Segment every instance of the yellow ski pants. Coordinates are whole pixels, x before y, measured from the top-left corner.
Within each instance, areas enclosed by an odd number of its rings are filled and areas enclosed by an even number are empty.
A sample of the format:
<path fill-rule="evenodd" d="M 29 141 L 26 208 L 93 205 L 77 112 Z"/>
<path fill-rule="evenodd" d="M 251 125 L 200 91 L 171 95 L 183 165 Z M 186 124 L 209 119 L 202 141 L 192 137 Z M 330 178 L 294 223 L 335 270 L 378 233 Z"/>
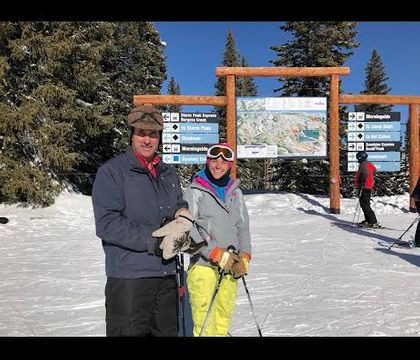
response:
<path fill-rule="evenodd" d="M 212 267 L 200 265 L 194 265 L 188 270 L 187 283 L 192 311 L 192 317 L 194 325 L 193 332 L 194 336 L 199 336 L 209 308 L 211 299 L 214 293 L 216 284 L 220 276 L 216 267 Z M 231 318 L 235 307 L 237 292 L 237 281 L 230 275 L 224 275 L 221 281 L 205 331 L 203 335 L 208 336 L 227 336 Z"/>

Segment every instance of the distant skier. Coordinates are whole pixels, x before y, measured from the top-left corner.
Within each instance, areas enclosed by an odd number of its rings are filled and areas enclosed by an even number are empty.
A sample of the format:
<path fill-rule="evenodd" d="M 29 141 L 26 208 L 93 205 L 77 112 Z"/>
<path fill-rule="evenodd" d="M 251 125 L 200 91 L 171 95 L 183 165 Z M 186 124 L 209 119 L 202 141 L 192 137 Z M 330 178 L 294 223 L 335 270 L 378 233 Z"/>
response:
<path fill-rule="evenodd" d="M 379 227 L 375 214 L 370 206 L 371 194 L 374 184 L 374 176 L 376 172 L 376 168 L 371 162 L 367 161 L 368 156 L 365 151 L 361 151 L 356 154 L 356 157 L 359 163 L 359 167 L 356 173 L 355 178 L 355 184 L 358 190 L 360 205 L 365 217 L 365 220 L 358 224 L 360 227 L 377 228 Z"/>
<path fill-rule="evenodd" d="M 420 176 L 417 183 L 417 184 L 413 191 L 412 196 L 413 200 L 414 198 L 415 205 L 420 217 Z M 420 247 L 420 221 L 418 221 L 417 228 L 415 236 L 415 245 L 416 247 Z"/>

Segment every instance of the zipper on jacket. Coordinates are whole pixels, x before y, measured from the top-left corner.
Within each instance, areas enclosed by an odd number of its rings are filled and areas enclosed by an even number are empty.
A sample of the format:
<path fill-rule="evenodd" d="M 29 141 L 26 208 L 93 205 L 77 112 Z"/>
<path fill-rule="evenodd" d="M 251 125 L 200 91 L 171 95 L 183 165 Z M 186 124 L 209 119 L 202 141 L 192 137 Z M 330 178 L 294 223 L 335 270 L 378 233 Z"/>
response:
<path fill-rule="evenodd" d="M 161 203 L 159 193 L 157 186 L 157 181 L 155 180 L 150 172 L 145 170 L 146 169 L 139 168 L 130 164 L 130 170 L 141 174 L 145 174 L 149 179 L 151 182 L 154 189 L 159 200 L 159 204 Z"/>

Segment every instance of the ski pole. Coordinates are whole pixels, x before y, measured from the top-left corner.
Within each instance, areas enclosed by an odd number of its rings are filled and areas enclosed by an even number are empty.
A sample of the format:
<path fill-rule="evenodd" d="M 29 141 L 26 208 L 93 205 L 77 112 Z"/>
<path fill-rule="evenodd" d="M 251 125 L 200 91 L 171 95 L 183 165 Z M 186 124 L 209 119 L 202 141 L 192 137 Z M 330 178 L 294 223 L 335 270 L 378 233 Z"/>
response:
<path fill-rule="evenodd" d="M 249 302 L 252 314 L 258 331 L 260 337 L 262 337 L 262 334 L 260 326 L 258 324 L 255 314 L 254 309 L 248 288 L 245 280 L 245 276 L 242 276 L 243 283 L 245 288 L 246 292 Z"/>
<path fill-rule="evenodd" d="M 219 268 L 219 272 L 218 270 L 219 275 L 210 303 L 204 322 L 199 335 L 201 337 L 204 333 L 205 330 L 212 311 L 212 309 L 215 303 L 215 299 L 220 286 L 220 284 L 225 274 L 225 271 L 221 268 Z M 235 249 L 231 244 L 227 249 L 228 252 L 234 252 Z"/>
<path fill-rule="evenodd" d="M 179 253 L 176 258 L 176 267 L 178 275 L 178 295 L 181 303 L 182 315 L 182 323 L 183 335 L 185 338 L 186 334 L 186 330 L 185 309 L 185 292 L 184 271 L 184 260 L 183 253 Z"/>
<path fill-rule="evenodd" d="M 363 189 L 363 187 L 362 187 L 358 195 L 358 199 L 356 207 L 355 214 L 353 219 L 352 226 L 354 226 L 356 218 L 356 215 L 359 213 L 360 209 L 360 200 Z M 360 216 L 357 216 L 357 221 L 359 217 Z"/>
<path fill-rule="evenodd" d="M 176 273 L 178 277 L 178 297 L 181 305 L 182 317 L 182 322 L 183 336 L 186 337 L 186 331 L 185 308 L 185 292 L 184 269 L 184 258 L 182 252 L 178 252 L 175 258 Z M 161 220 L 161 227 L 165 225 L 174 220 L 172 217 L 166 216 Z M 159 238 L 159 244 L 161 243 L 163 238 Z M 180 215 L 181 216 L 191 221 L 190 219 L 184 216 Z"/>
<path fill-rule="evenodd" d="M 412 223 L 404 232 L 397 240 L 395 240 L 393 244 L 392 244 L 387 248 L 388 250 L 392 248 L 398 241 L 402 239 L 402 238 L 410 229 L 418 220 L 419 222 L 420 216 L 420 214 Z"/>

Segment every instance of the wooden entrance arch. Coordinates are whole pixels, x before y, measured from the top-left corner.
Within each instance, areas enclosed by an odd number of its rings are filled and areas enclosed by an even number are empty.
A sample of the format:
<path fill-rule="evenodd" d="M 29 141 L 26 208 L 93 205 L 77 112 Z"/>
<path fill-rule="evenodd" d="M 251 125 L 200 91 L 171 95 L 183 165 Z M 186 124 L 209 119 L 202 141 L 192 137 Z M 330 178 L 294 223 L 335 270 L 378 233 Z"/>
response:
<path fill-rule="evenodd" d="M 145 104 L 168 105 L 195 105 L 226 106 L 227 134 L 227 142 L 236 152 L 236 117 L 235 76 L 250 77 L 282 77 L 330 77 L 329 116 L 329 158 L 330 166 L 329 170 L 330 184 L 329 194 L 330 198 L 330 213 L 340 214 L 339 132 L 339 104 L 375 103 L 382 104 L 409 105 L 409 123 L 410 161 L 409 165 L 410 173 L 410 183 L 409 192 L 412 192 L 420 175 L 419 134 L 419 112 L 420 96 L 369 95 L 339 95 L 339 75 L 348 75 L 351 70 L 347 67 L 216 67 L 216 76 L 226 76 L 226 96 L 197 96 L 175 95 L 134 95 L 134 106 Z M 236 159 L 231 171 L 232 177 L 236 177 Z M 416 211 L 414 203 L 410 197 L 410 211 Z"/>

